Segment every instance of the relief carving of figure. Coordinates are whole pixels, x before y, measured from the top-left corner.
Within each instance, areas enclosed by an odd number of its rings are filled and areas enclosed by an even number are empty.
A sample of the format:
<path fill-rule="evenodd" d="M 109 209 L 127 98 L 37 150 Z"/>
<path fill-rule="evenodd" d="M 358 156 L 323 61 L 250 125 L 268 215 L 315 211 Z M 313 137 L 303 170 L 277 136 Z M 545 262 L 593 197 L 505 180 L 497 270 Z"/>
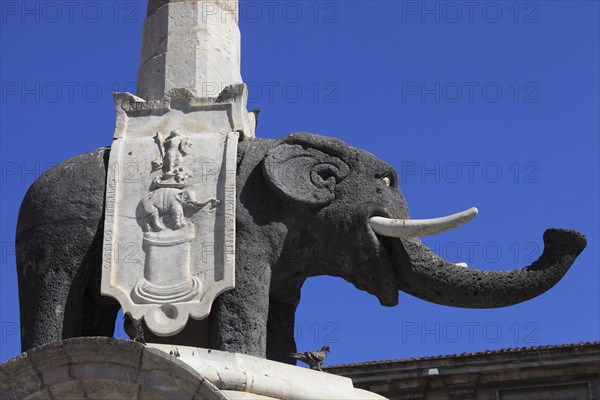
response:
<path fill-rule="evenodd" d="M 168 137 L 164 140 L 163 144 L 165 153 L 163 167 L 163 172 L 166 174 L 173 174 L 175 167 L 181 163 L 182 155 L 180 152 L 181 143 L 183 138 L 182 138 L 180 130 L 177 129 L 172 131 Z"/>
<path fill-rule="evenodd" d="M 158 132 L 155 140 L 158 144 L 161 156 L 153 161 L 153 168 L 156 169 L 162 168 L 163 175 L 160 179 L 164 183 L 171 181 L 181 184 L 185 184 L 188 177 L 193 177 L 192 173 L 185 167 L 181 166 L 182 158 L 191 151 L 192 144 L 188 137 L 182 135 L 180 129 L 174 129 L 170 134 L 162 143 Z"/>

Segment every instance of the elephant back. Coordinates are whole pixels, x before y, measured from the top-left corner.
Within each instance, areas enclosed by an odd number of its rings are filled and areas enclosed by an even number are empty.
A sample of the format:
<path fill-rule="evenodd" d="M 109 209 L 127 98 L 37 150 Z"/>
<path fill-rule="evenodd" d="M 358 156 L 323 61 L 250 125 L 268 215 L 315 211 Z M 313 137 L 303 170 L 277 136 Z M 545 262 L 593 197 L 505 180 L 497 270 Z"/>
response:
<path fill-rule="evenodd" d="M 149 192 L 142 198 L 138 204 L 138 217 L 152 213 L 155 209 L 159 211 L 160 214 L 167 212 L 171 207 L 175 199 L 176 194 L 180 192 L 180 189 L 168 188 L 158 188 Z"/>
<path fill-rule="evenodd" d="M 75 156 L 53 167 L 40 176 L 31 186 L 25 196 L 20 208 L 17 229 L 17 238 L 23 233 L 38 226 L 78 220 L 87 221 L 98 221 L 102 218 L 103 210 L 108 159 L 110 148 L 101 148 L 94 151 Z"/>

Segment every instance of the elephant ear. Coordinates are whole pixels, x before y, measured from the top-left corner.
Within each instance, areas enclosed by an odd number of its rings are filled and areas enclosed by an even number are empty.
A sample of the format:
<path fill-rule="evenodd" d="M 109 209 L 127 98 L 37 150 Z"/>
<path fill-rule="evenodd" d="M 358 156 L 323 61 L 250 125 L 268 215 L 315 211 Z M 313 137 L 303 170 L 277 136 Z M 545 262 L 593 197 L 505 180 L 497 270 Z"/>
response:
<path fill-rule="evenodd" d="M 335 187 L 349 174 L 349 166 L 334 153 L 338 153 L 343 142 L 338 140 L 304 133 L 296 133 L 281 140 L 267 152 L 263 164 L 264 176 L 268 186 L 274 191 L 277 196 L 298 206 L 307 207 L 322 207 L 327 205 L 335 199 Z"/>

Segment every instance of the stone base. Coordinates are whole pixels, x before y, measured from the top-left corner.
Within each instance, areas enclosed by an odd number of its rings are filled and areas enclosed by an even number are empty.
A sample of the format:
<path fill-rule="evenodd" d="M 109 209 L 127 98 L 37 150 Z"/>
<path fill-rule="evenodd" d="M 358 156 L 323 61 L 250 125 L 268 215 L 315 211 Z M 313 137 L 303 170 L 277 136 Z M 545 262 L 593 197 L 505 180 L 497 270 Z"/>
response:
<path fill-rule="evenodd" d="M 0 365 L 0 398 L 5 399 L 134 399 L 193 399 L 216 400 L 239 399 L 385 399 L 377 394 L 354 388 L 349 378 L 280 363 L 245 355 L 192 347 L 152 344 L 144 345 L 131 341 L 102 337 L 81 337 L 35 348 Z"/>
<path fill-rule="evenodd" d="M 145 346 L 136 342 L 104 337 L 80 337 L 34 348 L 0 365 L 0 399 L 67 399 L 71 400 L 88 399 L 143 400 L 153 399 L 226 400 L 230 398 L 206 379 L 183 362 L 160 350 Z"/>
<path fill-rule="evenodd" d="M 192 347 L 149 343 L 148 346 L 173 355 L 210 381 L 231 399 L 284 399 L 288 400 L 321 399 L 386 399 L 380 395 L 360 389 L 354 387 L 351 379 L 332 374 L 309 369 L 242 354 Z"/>

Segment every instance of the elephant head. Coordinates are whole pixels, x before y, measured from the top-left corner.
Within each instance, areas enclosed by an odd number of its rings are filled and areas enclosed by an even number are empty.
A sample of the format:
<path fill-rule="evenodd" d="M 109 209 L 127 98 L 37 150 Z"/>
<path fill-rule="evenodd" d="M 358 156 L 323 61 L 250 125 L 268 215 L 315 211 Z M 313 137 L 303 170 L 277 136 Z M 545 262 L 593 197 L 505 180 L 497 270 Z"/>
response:
<path fill-rule="evenodd" d="M 260 194 L 256 189 L 244 196 L 254 185 L 243 187 L 240 202 L 256 227 L 262 230 L 261 237 L 268 237 L 275 248 L 270 286 L 269 335 L 285 339 L 269 339 L 269 358 L 280 359 L 293 347 L 293 312 L 299 301 L 300 289 L 306 277 L 321 275 L 338 276 L 377 297 L 383 306 L 397 305 L 399 290 L 434 303 L 458 307 L 481 308 L 503 307 L 525 301 L 544 293 L 559 281 L 586 245 L 586 239 L 578 232 L 561 229 L 549 229 L 544 235 L 545 248 L 540 258 L 530 266 L 512 271 L 490 271 L 466 268 L 440 258 L 421 242 L 418 237 L 438 233 L 465 223 L 478 213 L 474 208 L 451 216 L 427 220 L 411 220 L 407 204 L 400 189 L 397 175 L 392 167 L 363 150 L 347 146 L 342 140 L 297 132 L 270 144 L 265 150 L 262 162 L 254 161 L 253 174 L 260 175 L 266 186 Z M 241 163 L 241 171 L 250 166 Z M 248 201 L 258 197 L 260 202 Z"/>
<path fill-rule="evenodd" d="M 208 205 L 210 205 L 211 212 L 213 212 L 212 209 L 219 206 L 221 202 L 216 199 L 210 199 L 206 201 L 198 201 L 196 193 L 191 189 L 187 188 L 183 189 L 175 195 L 175 199 L 184 207 L 193 208 L 195 211 Z"/>
<path fill-rule="evenodd" d="M 205 203 L 197 201 L 197 197 L 194 191 L 190 189 L 183 189 L 175 195 L 176 200 L 183 206 L 202 207 Z"/>

